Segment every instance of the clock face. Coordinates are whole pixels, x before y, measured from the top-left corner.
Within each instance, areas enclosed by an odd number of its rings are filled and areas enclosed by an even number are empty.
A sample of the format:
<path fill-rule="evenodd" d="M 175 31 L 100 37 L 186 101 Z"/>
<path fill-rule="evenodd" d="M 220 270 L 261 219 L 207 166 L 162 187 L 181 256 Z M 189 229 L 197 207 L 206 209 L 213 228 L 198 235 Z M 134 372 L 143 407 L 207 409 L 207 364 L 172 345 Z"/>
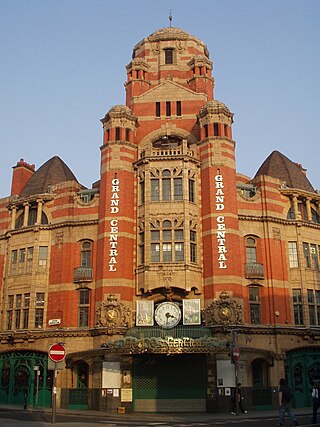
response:
<path fill-rule="evenodd" d="M 155 311 L 155 320 L 159 326 L 163 327 L 164 328 L 172 328 L 177 325 L 180 321 L 181 317 L 181 311 L 178 305 L 174 303 L 170 302 L 165 302 L 158 305 Z"/>

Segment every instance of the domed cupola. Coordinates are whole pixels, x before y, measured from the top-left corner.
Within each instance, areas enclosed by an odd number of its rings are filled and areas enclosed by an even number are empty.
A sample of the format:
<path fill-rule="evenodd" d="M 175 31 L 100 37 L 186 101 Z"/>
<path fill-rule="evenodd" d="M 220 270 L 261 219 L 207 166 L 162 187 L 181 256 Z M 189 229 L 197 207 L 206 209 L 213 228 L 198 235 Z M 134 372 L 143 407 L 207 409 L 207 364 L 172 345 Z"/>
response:
<path fill-rule="evenodd" d="M 201 109 L 197 115 L 199 124 L 201 129 L 201 139 L 208 137 L 226 137 L 232 139 L 232 135 L 231 126 L 233 122 L 233 118 L 234 114 L 230 112 L 227 106 L 223 103 L 217 100 L 213 100 L 206 103 Z"/>
<path fill-rule="evenodd" d="M 117 105 L 112 107 L 101 121 L 103 125 L 104 133 L 104 144 L 111 141 L 122 141 L 133 142 L 133 138 L 135 133 L 138 126 L 138 120 L 130 108 L 124 105 Z"/>
<path fill-rule="evenodd" d="M 206 45 L 196 37 L 178 28 L 172 27 L 168 27 L 156 31 L 149 36 L 140 41 L 133 49 L 132 61 L 127 67 L 127 72 L 128 78 L 126 83 L 127 99 L 127 105 L 131 105 L 132 98 L 139 96 L 156 86 L 168 80 L 170 80 L 193 91 L 193 92 L 206 94 L 208 99 L 213 99 L 213 88 L 214 80 L 212 77 L 212 63 L 209 58 L 209 53 Z"/>

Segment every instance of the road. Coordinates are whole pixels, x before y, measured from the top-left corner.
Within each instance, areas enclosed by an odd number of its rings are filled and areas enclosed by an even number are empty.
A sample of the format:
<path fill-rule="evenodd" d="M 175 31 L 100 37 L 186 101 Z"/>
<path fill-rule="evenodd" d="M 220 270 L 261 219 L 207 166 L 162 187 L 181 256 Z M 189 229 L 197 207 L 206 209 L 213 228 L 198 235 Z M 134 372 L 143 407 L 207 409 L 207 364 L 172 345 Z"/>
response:
<path fill-rule="evenodd" d="M 158 416 L 156 414 L 144 416 L 140 414 L 120 415 L 104 415 L 85 413 L 76 414 L 64 413 L 57 413 L 55 417 L 55 424 L 52 423 L 52 415 L 50 412 L 36 411 L 8 410 L 0 408 L 0 427 L 46 427 L 54 425 L 58 427 L 165 427 L 208 427 L 212 426 L 231 427 L 271 427 L 277 425 L 277 421 L 276 412 L 271 412 L 263 415 L 258 413 L 235 416 L 209 414 L 201 415 L 190 414 L 190 421 L 187 413 L 182 416 L 176 415 L 171 416 L 170 414 Z M 310 414 L 298 414 L 298 418 L 299 426 L 310 427 L 320 426 L 320 414 L 318 424 L 312 424 Z M 291 420 L 286 420 L 284 425 L 288 427 L 292 425 Z"/>

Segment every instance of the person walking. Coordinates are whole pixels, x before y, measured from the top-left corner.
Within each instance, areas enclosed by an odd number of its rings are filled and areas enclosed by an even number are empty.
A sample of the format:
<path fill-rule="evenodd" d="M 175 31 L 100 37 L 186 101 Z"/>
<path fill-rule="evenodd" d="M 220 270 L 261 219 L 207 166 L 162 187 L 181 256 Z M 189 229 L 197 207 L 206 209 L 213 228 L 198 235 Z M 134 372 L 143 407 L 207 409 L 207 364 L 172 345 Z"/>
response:
<path fill-rule="evenodd" d="M 235 395 L 232 401 L 233 403 L 233 407 L 231 413 L 231 414 L 236 415 L 237 411 L 237 407 L 242 413 L 247 413 L 247 409 L 246 411 L 243 407 L 242 401 L 243 399 L 241 387 L 242 384 L 239 382 L 237 385 L 235 393 Z"/>
<path fill-rule="evenodd" d="M 279 396 L 279 421 L 278 425 L 280 426 L 284 425 L 284 419 L 286 413 L 293 422 L 296 427 L 298 424 L 295 414 L 291 411 L 290 404 L 292 398 L 292 394 L 289 387 L 286 379 L 285 378 L 281 378 L 279 384 L 278 392 Z"/>
<path fill-rule="evenodd" d="M 319 383 L 314 381 L 312 393 L 313 403 L 313 414 L 312 423 L 316 424 L 317 422 L 317 413 L 318 409 L 320 406 L 320 390 Z"/>

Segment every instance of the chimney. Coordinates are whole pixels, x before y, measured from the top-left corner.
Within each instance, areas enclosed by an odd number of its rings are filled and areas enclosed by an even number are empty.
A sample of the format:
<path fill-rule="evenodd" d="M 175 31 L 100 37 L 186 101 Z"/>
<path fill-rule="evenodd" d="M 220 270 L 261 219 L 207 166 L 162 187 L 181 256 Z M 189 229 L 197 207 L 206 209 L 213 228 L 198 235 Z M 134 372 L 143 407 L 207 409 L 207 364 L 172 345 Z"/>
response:
<path fill-rule="evenodd" d="M 11 196 L 16 195 L 20 195 L 21 192 L 35 171 L 35 165 L 33 164 L 31 165 L 24 161 L 24 159 L 20 159 L 16 166 L 13 167 L 12 183 L 11 188 Z"/>

